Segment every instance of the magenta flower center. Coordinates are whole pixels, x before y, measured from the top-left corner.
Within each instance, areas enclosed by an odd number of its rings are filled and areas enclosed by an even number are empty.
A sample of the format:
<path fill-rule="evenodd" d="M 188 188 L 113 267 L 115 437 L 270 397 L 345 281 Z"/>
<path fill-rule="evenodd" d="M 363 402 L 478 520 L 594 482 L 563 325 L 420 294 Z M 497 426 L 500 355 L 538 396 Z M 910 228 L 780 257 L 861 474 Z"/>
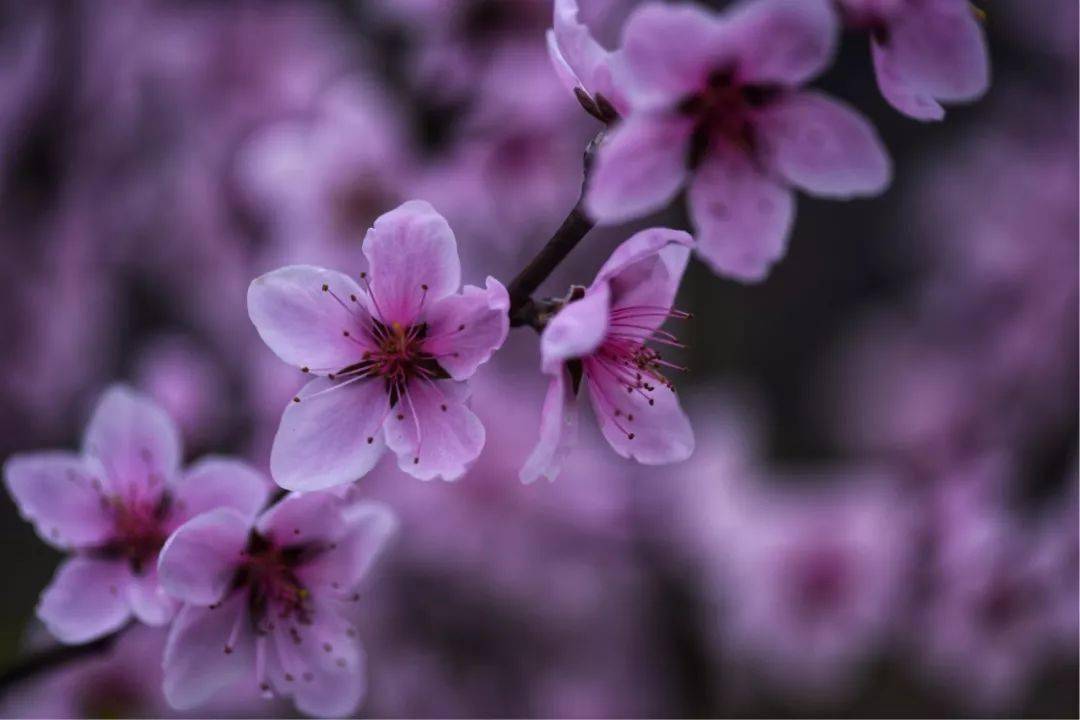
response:
<path fill-rule="evenodd" d="M 128 504 L 115 499 L 110 505 L 114 519 L 115 535 L 108 548 L 128 559 L 134 572 L 141 573 L 147 563 L 153 562 L 169 534 L 165 522 L 169 515 L 169 497 L 164 493 L 159 501 L 153 502 L 136 502 Z"/>
<path fill-rule="evenodd" d="M 635 417 L 632 407 L 621 394 L 614 396 L 603 389 L 612 387 L 612 381 L 629 396 L 637 396 L 646 400 L 649 406 L 655 405 L 655 394 L 662 388 L 674 393 L 674 385 L 665 375 L 666 371 L 687 369 L 663 359 L 660 352 L 646 344 L 650 342 L 677 348 L 685 347 L 674 334 L 655 327 L 662 320 L 668 318 L 686 319 L 692 316 L 688 313 L 670 308 L 648 306 L 629 306 L 614 309 L 609 316 L 608 331 L 602 344 L 594 354 L 583 360 L 584 373 L 602 382 L 592 383 L 600 408 L 631 441 L 636 435 L 632 428 Z"/>
<path fill-rule="evenodd" d="M 257 533 L 253 532 L 244 553 L 243 560 L 234 580 L 234 585 L 248 588 L 249 609 L 257 631 L 267 633 L 274 629 L 274 620 L 290 620 L 303 625 L 311 623 L 310 594 L 296 574 L 297 566 L 312 555 L 313 549 L 303 545 L 280 547 Z"/>
<path fill-rule="evenodd" d="M 695 121 L 689 160 L 690 167 L 696 167 L 711 143 L 721 139 L 734 147 L 749 151 L 754 147 L 754 117 L 756 110 L 768 102 L 775 94 L 775 89 L 764 86 L 744 84 L 737 81 L 734 73 L 729 70 L 717 70 L 710 74 L 704 88 L 680 102 L 677 109 L 679 113 L 693 117 Z"/>

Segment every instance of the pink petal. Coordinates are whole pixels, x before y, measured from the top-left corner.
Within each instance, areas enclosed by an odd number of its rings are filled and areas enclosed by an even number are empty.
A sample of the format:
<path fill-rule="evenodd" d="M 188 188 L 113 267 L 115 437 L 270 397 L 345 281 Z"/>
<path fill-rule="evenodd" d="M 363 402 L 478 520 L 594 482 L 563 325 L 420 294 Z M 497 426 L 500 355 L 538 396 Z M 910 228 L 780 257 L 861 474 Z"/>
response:
<path fill-rule="evenodd" d="M 168 623 L 173 617 L 179 605 L 165 593 L 159 582 L 157 569 L 154 564 L 150 564 L 143 568 L 142 574 L 132 574 L 126 585 L 125 598 L 136 619 L 147 625 L 158 626 Z"/>
<path fill-rule="evenodd" d="M 684 460 L 692 454 L 694 447 L 694 435 L 688 418 L 681 408 L 674 392 L 659 385 L 651 393 L 627 392 L 625 387 L 614 380 L 610 374 L 598 369 L 593 371 L 588 361 L 585 367 L 590 397 L 596 418 L 603 434 L 613 449 L 621 456 L 648 465 L 668 464 Z M 614 412 L 617 408 L 620 414 L 616 417 Z"/>
<path fill-rule="evenodd" d="M 828 0 L 757 0 L 741 4 L 728 15 L 728 24 L 725 30 L 725 38 L 738 48 L 737 78 L 741 83 L 793 86 L 802 85 L 822 72 L 832 60 L 838 35 L 838 20 Z"/>
<path fill-rule="evenodd" d="M 110 537 L 113 531 L 113 520 L 103 503 L 103 498 L 99 490 L 94 487 L 94 480 L 88 467 L 78 455 L 64 452 L 44 452 L 11 456 L 4 464 L 3 472 L 6 485 L 22 516 L 33 524 L 40 537 L 47 542 L 59 548 L 82 547 L 100 544 Z"/>
<path fill-rule="evenodd" d="M 118 629 L 128 621 L 131 612 L 124 596 L 130 575 L 127 565 L 122 561 L 95 559 L 77 556 L 63 562 L 42 594 L 37 607 L 37 615 L 55 637 L 67 644 L 81 644 L 106 635 Z"/>
<path fill-rule="evenodd" d="M 300 491 L 317 490 L 353 481 L 365 475 L 377 462 L 384 448 L 381 426 L 388 409 L 389 400 L 384 381 L 373 379 L 339 382 L 319 378 L 307 384 L 299 394 L 300 402 L 290 402 L 285 410 L 271 450 L 270 466 L 273 479 L 283 488 Z"/>
<path fill-rule="evenodd" d="M 586 211 L 601 224 L 622 222 L 662 208 L 674 198 L 686 176 L 686 159 L 689 138 L 692 130 L 692 120 L 678 116 L 656 116 L 637 114 L 625 118 L 603 142 L 598 150 L 586 193 Z"/>
<path fill-rule="evenodd" d="M 303 493 L 288 495 L 261 515 L 256 524 L 259 533 L 279 545 L 302 544 L 326 544 L 334 542 L 345 535 L 347 529 L 343 515 L 344 501 L 331 493 Z"/>
<path fill-rule="evenodd" d="M 597 276 L 596 282 L 607 282 L 611 291 L 610 309 L 630 308 L 653 309 L 653 314 L 636 313 L 632 324 L 641 326 L 644 332 L 659 327 L 666 319 L 665 311 L 672 307 L 688 262 L 693 240 L 686 232 L 664 228 L 651 228 L 635 234 L 619 246 L 604 264 Z"/>
<path fill-rule="evenodd" d="M 726 146 L 713 147 L 705 162 L 699 167 L 688 192 L 688 206 L 696 229 L 697 253 L 716 273 L 747 282 L 755 282 L 764 278 L 772 264 L 783 256 L 794 215 L 794 202 L 790 190 L 762 174 L 743 152 Z"/>
<path fill-rule="evenodd" d="M 412 324 L 424 306 L 457 291 L 460 286 L 460 266 L 455 237 L 446 220 L 426 201 L 412 200 L 379 217 L 363 239 L 363 251 L 368 260 L 373 304 L 384 325 L 397 322 L 406 327 Z"/>
<path fill-rule="evenodd" d="M 369 345 L 367 329 L 371 321 L 365 306 L 368 302 L 367 296 L 353 280 L 342 273 L 312 266 L 296 265 L 281 268 L 256 278 L 249 286 L 247 298 L 249 316 L 263 340 L 279 358 L 299 369 L 307 367 L 312 374 L 321 375 L 335 372 L 358 361 Z"/>
<path fill-rule="evenodd" d="M 335 539 L 330 549 L 316 556 L 314 560 L 298 569 L 298 574 L 306 586 L 323 588 L 330 591 L 339 590 L 347 592 L 356 587 L 370 569 L 397 528 L 398 524 L 397 518 L 389 508 L 379 503 L 367 502 L 356 502 L 345 507 L 342 514 L 344 521 L 343 534 Z"/>
<path fill-rule="evenodd" d="M 343 631 L 347 625 L 323 604 L 316 607 L 313 623 L 302 628 L 302 642 L 296 643 L 281 623 L 271 637 L 278 666 L 273 673 L 275 688 L 283 694 L 292 696 L 298 709 L 307 714 L 323 717 L 338 717 L 350 715 L 355 711 L 366 691 L 365 658 L 359 643 Z M 286 672 L 292 679 L 286 679 Z"/>
<path fill-rule="evenodd" d="M 218 602 L 230 587 L 247 541 L 251 527 L 250 519 L 234 509 L 222 507 L 202 514 L 180 526 L 167 540 L 159 556 L 158 572 L 161 585 L 169 595 L 183 602 L 206 606 Z"/>
<path fill-rule="evenodd" d="M 468 394 L 467 384 L 450 381 L 425 382 L 414 380 L 409 383 L 407 391 L 384 422 L 387 446 L 398 455 L 398 465 L 404 472 L 424 480 L 440 477 L 446 480 L 454 480 L 461 476 L 483 448 L 485 437 L 484 427 L 476 416 L 465 404 Z"/>
<path fill-rule="evenodd" d="M 186 519 L 220 507 L 233 508 L 246 517 L 252 518 L 262 509 L 269 495 L 270 487 L 268 479 L 248 463 L 230 458 L 212 456 L 201 459 L 189 468 L 174 483 L 172 489 L 175 510 Z"/>
<path fill-rule="evenodd" d="M 577 441 L 578 417 L 577 401 L 566 369 L 553 375 L 546 394 L 540 416 L 540 435 L 537 445 L 527 459 L 519 474 L 521 482 L 530 483 L 542 477 L 552 481 L 559 475 L 563 463 Z"/>
<path fill-rule="evenodd" d="M 901 112 L 917 119 L 939 119 L 944 113 L 937 101 L 971 101 L 984 94 L 989 84 L 989 59 L 983 32 L 968 3 L 964 0 L 953 2 L 932 2 L 899 11 L 887 24 L 887 36 L 883 42 L 873 41 L 872 45 L 875 68 L 883 96 Z"/>
<path fill-rule="evenodd" d="M 540 345 L 543 372 L 556 375 L 567 360 L 588 356 L 599 347 L 607 333 L 610 309 L 610 289 L 607 283 L 601 283 L 591 286 L 582 299 L 571 302 L 562 308 L 548 323 L 541 335 Z"/>
<path fill-rule="evenodd" d="M 492 277 L 487 277 L 486 290 L 470 285 L 465 287 L 462 294 L 451 295 L 435 303 L 425 318 L 428 326 L 424 349 L 436 357 L 440 366 L 456 380 L 464 380 L 472 376 L 478 367 L 489 360 L 491 356 L 504 342 L 509 328 L 509 297 L 504 286 Z"/>
<path fill-rule="evenodd" d="M 251 620 L 247 615 L 247 593 L 235 592 L 221 605 L 210 609 L 190 604 L 183 607 L 172 624 L 165 648 L 163 663 L 164 674 L 163 691 L 168 702 L 174 709 L 185 710 L 205 703 L 217 693 L 238 683 L 242 680 L 254 676 L 254 639 Z M 224 650 L 231 639 L 230 652 Z"/>
<path fill-rule="evenodd" d="M 626 93 L 634 109 L 668 109 L 702 88 L 711 72 L 731 65 L 735 57 L 734 50 L 726 40 L 723 23 L 718 16 L 694 5 L 651 2 L 640 6 L 631 14 L 623 28 L 621 54 L 614 68 L 616 80 Z"/>
<path fill-rule="evenodd" d="M 117 385 L 108 389 L 99 401 L 84 435 L 83 445 L 84 453 L 94 459 L 105 474 L 100 478 L 106 491 L 125 497 L 133 492 L 142 498 L 157 495 L 178 470 L 181 451 L 178 430 L 169 416 L 156 404 L 145 396 L 125 386 Z"/>
<path fill-rule="evenodd" d="M 763 111 L 757 122 L 758 136 L 768 163 L 776 172 L 798 188 L 815 195 L 836 198 L 880 194 L 891 181 L 891 161 L 873 126 L 860 114 L 843 103 L 819 93 L 806 91 L 784 95 Z"/>
<path fill-rule="evenodd" d="M 621 113 L 625 113 L 628 108 L 622 92 L 614 86 L 611 65 L 614 54 L 602 47 L 592 36 L 587 26 L 578 19 L 579 10 L 577 0 L 554 0 L 553 29 L 547 32 L 548 50 L 560 79 L 572 93 L 576 86 L 586 91 L 590 96 L 603 95 Z"/>

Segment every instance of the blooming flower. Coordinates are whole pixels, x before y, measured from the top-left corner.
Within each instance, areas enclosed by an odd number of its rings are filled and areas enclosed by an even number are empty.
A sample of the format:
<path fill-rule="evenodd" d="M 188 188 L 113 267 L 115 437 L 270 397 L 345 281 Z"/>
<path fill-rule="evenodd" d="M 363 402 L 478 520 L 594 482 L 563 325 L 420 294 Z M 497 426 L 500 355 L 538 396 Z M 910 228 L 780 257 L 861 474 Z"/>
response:
<path fill-rule="evenodd" d="M 176 428 L 168 416 L 148 399 L 122 386 L 114 386 L 103 395 L 85 432 L 82 454 L 54 451 L 14 455 L 4 465 L 5 482 L 22 515 L 32 522 L 41 538 L 56 548 L 72 551 L 74 556 L 64 561 L 41 597 L 36 614 L 62 642 L 82 644 L 122 627 L 132 616 L 145 624 L 160 625 L 172 619 L 176 604 L 159 588 L 156 560 L 161 547 L 172 530 L 196 514 L 224 506 L 241 516 L 253 516 L 264 503 L 269 484 L 247 464 L 224 458 L 206 458 L 181 473 L 179 466 L 181 451 Z"/>
<path fill-rule="evenodd" d="M 253 675 L 260 690 L 266 697 L 276 694 L 293 697 L 300 711 L 321 716 L 345 715 L 355 709 L 364 694 L 363 656 L 355 631 L 343 615 L 345 608 L 360 597 L 355 590 L 395 527 L 396 519 L 384 506 L 371 503 L 346 503 L 329 492 L 288 496 L 254 520 L 229 508 L 219 508 L 188 521 L 171 536 L 160 557 L 159 570 L 166 592 L 185 603 L 171 627 L 164 658 L 164 694 L 171 705 L 182 710 L 208 701 L 219 691 Z"/>
<path fill-rule="evenodd" d="M 797 89 L 824 69 L 833 54 L 837 25 L 833 11 L 824 0 L 756 0 L 718 16 L 695 7 L 647 3 L 633 12 L 623 30 L 622 46 L 614 68 L 616 81 L 627 95 L 631 110 L 599 149 L 586 197 L 586 210 L 601 223 L 621 222 L 665 206 L 686 183 L 690 215 L 697 232 L 697 252 L 717 272 L 746 282 L 763 279 L 770 265 L 782 257 L 795 211 L 790 185 L 820 197 L 843 198 L 881 193 L 892 177 L 889 158 L 872 126 L 852 108 L 820 93 Z"/>
<path fill-rule="evenodd" d="M 628 110 L 628 104 L 623 92 L 616 86 L 612 71 L 612 60 L 616 54 L 602 47 L 592 36 L 588 28 L 579 18 L 579 8 L 576 0 L 555 0 L 553 24 L 546 34 L 548 52 L 553 66 L 560 80 L 579 100 L 587 111 L 602 121 L 610 122 Z"/>
<path fill-rule="evenodd" d="M 837 0 L 846 25 L 870 32 L 873 63 L 879 88 L 883 96 L 896 110 L 912 118 L 925 121 L 943 119 L 945 112 L 939 101 L 961 102 L 975 100 L 985 92 L 989 83 L 989 62 L 986 43 L 974 9 L 968 0 Z"/>
<path fill-rule="evenodd" d="M 499 282 L 489 276 L 485 289 L 469 286 L 459 294 L 460 270 L 455 237 L 445 220 L 426 202 L 413 200 L 378 218 L 362 243 L 370 270 L 360 274 L 366 290 L 344 274 L 312 266 L 288 266 L 253 280 L 248 293 L 249 316 L 265 342 L 283 360 L 315 376 L 285 409 L 271 453 L 271 471 L 278 484 L 290 490 L 314 490 L 349 482 L 367 474 L 387 446 L 397 454 L 401 469 L 421 479 L 459 477 L 484 446 L 484 426 L 467 406 L 467 379 L 504 341 L 508 328 L 509 294 Z"/>
<path fill-rule="evenodd" d="M 576 397 L 583 384 L 587 387 L 593 408 L 604 437 L 619 455 L 649 465 L 675 462 L 688 458 L 695 444 L 691 427 L 675 396 L 674 387 L 664 374 L 667 369 L 679 369 L 645 343 L 682 347 L 673 335 L 659 328 L 666 318 L 687 318 L 688 314 L 671 308 L 688 259 L 692 240 L 685 232 L 654 227 L 636 234 L 617 248 L 588 288 L 575 288 L 568 302 L 548 323 L 541 336 L 542 371 L 552 376 L 543 406 L 539 442 L 521 471 L 521 479 L 529 483 L 542 475 L 554 480 L 576 433 Z"/>

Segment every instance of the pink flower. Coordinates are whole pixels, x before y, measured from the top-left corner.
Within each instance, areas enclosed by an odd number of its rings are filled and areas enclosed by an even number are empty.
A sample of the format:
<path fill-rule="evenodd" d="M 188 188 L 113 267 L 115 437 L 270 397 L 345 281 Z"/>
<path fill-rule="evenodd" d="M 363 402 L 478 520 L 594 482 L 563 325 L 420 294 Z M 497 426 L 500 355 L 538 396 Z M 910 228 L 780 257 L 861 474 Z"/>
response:
<path fill-rule="evenodd" d="M 938 101 L 962 102 L 975 100 L 984 94 L 989 84 L 989 59 L 985 40 L 974 9 L 968 0 L 838 0 L 841 12 L 848 26 L 869 31 L 874 66 L 880 91 L 889 104 L 905 115 L 922 121 L 941 120 L 946 113 Z"/>
<path fill-rule="evenodd" d="M 548 52 L 557 75 L 567 89 L 573 92 L 588 112 L 603 121 L 610 122 L 629 109 L 625 94 L 616 86 L 611 65 L 616 54 L 605 49 L 593 38 L 588 28 L 579 18 L 579 8 L 576 0 L 555 0 L 553 24 L 546 34 Z"/>
<path fill-rule="evenodd" d="M 881 193 L 892 177 L 889 158 L 872 126 L 853 108 L 817 92 L 798 89 L 824 69 L 832 57 L 837 27 L 835 15 L 825 0 L 756 0 L 718 16 L 693 6 L 647 3 L 628 18 L 614 77 L 629 98 L 631 110 L 599 149 L 586 198 L 587 211 L 600 223 L 621 222 L 664 207 L 686 184 L 690 215 L 696 228 L 698 254 L 718 273 L 745 281 L 762 280 L 773 263 L 783 256 L 795 211 L 790 185 L 817 196 L 840 199 Z"/>
<path fill-rule="evenodd" d="M 159 551 L 170 533 L 187 519 L 211 509 L 225 507 L 243 517 L 253 516 L 265 502 L 269 483 L 245 463 L 224 458 L 206 458 L 185 471 L 179 469 L 181 450 L 175 425 L 161 409 L 146 398 L 122 386 L 114 386 L 103 395 L 85 432 L 82 454 L 51 451 L 11 456 L 4 466 L 5 482 L 22 515 L 33 523 L 41 538 L 55 547 L 71 551 L 74 556 L 63 562 L 41 597 L 36 613 L 52 633 L 64 643 L 83 643 L 105 635 L 125 625 L 131 617 L 150 625 L 162 625 L 172 618 L 176 605 L 159 587 L 156 563 Z"/>
<path fill-rule="evenodd" d="M 345 609 L 360 597 L 355 590 L 396 526 L 395 517 L 383 506 L 370 503 L 346 503 L 329 492 L 288 496 L 254 520 L 229 508 L 219 508 L 191 520 L 173 533 L 161 554 L 159 570 L 166 592 L 185 603 L 172 625 L 164 656 L 164 693 L 170 705 L 182 710 L 209 701 L 216 693 L 253 675 L 262 694 L 292 696 L 301 711 L 320 716 L 346 715 L 355 709 L 364 694 L 364 657 L 353 628 L 344 616 Z"/>
<path fill-rule="evenodd" d="M 676 398 L 673 385 L 664 375 L 666 368 L 678 369 L 645 343 L 682 347 L 671 333 L 659 329 L 665 318 L 688 318 L 687 314 L 671 308 L 689 257 L 692 240 L 685 232 L 656 227 L 635 234 L 616 249 L 588 288 L 575 288 L 565 306 L 549 321 L 541 336 L 542 369 L 552 377 L 541 414 L 540 440 L 521 471 L 520 478 L 527 483 L 541 476 L 554 480 L 575 438 L 577 418 L 576 398 L 583 386 L 587 388 L 602 434 L 618 455 L 651 465 L 676 462 L 688 458 L 695 446 L 692 429 Z"/>
<path fill-rule="evenodd" d="M 253 280 L 248 293 L 248 312 L 262 339 L 283 360 L 315 376 L 285 409 L 271 453 L 271 472 L 278 484 L 290 490 L 314 490 L 350 482 L 368 473 L 387 446 L 397 454 L 400 468 L 414 477 L 456 479 L 479 454 L 485 439 L 484 427 L 467 406 L 468 390 L 464 381 L 500 347 L 507 335 L 509 298 L 503 285 L 489 276 L 485 289 L 468 286 L 459 294 L 460 270 L 455 237 L 445 220 L 426 202 L 413 200 L 378 218 L 362 243 L 371 270 L 360 274 L 366 290 L 342 273 L 311 266 L 288 266 Z"/>

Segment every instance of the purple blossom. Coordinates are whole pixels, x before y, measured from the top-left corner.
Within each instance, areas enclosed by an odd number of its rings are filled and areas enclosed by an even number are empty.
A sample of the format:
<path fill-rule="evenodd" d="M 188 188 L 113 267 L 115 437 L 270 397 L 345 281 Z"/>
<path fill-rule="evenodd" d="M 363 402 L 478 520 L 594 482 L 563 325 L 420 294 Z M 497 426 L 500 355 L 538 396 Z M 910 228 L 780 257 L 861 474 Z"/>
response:
<path fill-rule="evenodd" d="M 549 321 L 541 336 L 542 370 L 552 377 L 541 414 L 540 440 L 521 471 L 520 478 L 528 483 L 542 476 L 553 479 L 558 475 L 563 460 L 576 439 L 577 397 L 583 386 L 588 390 L 593 410 L 605 439 L 619 455 L 650 465 L 678 462 L 690 456 L 694 445 L 693 431 L 676 398 L 673 385 L 664 374 L 669 369 L 681 369 L 645 343 L 682 347 L 672 334 L 659 328 L 667 318 L 687 318 L 688 314 L 671 309 L 689 257 L 692 240 L 685 232 L 655 227 L 635 234 L 616 249 L 588 288 L 575 288 L 565 306 Z"/>
<path fill-rule="evenodd" d="M 164 692 L 169 703 L 180 710 L 203 704 L 222 690 L 247 678 L 265 695 L 293 696 L 298 708 L 312 715 L 339 716 L 353 712 L 364 695 L 364 657 L 353 628 L 344 615 L 345 609 L 359 598 L 357 588 L 397 525 L 391 511 L 374 503 L 346 503 L 328 492 L 288 496 L 255 519 L 224 507 L 202 514 L 179 528 L 169 539 L 158 563 L 163 585 L 169 594 L 185 603 L 172 626 L 164 654 Z"/>
<path fill-rule="evenodd" d="M 845 103 L 800 87 L 825 69 L 833 54 L 837 28 L 835 13 L 824 0 L 755 0 L 719 16 L 690 5 L 644 4 L 631 15 L 623 30 L 622 45 L 615 67 L 615 80 L 628 97 L 631 110 L 600 147 L 586 198 L 588 212 L 601 223 L 618 223 L 664 207 L 686 185 L 690 216 L 696 229 L 697 253 L 718 273 L 745 281 L 759 281 L 783 254 L 795 213 L 791 186 L 820 197 L 841 199 L 881 193 L 891 180 L 891 163 L 872 125 Z"/>
<path fill-rule="evenodd" d="M 253 516 L 265 502 L 269 484 L 248 465 L 232 459 L 209 457 L 181 472 L 179 435 L 171 419 L 153 402 L 123 386 L 114 386 L 103 395 L 85 432 L 82 452 L 49 451 L 11 456 L 4 465 L 4 480 L 22 515 L 33 523 L 41 539 L 57 548 L 71 552 L 41 596 L 36 612 L 54 636 L 66 643 L 83 643 L 117 630 L 132 617 L 151 626 L 167 623 L 175 612 L 175 603 L 160 589 L 156 565 L 158 553 L 170 533 L 189 518 L 213 508 L 226 507 L 241 516 Z"/>
<path fill-rule="evenodd" d="M 280 486 L 294 490 L 313 490 L 343 484 L 365 475 L 388 447 L 397 454 L 401 470 L 422 479 L 459 477 L 482 450 L 485 435 L 483 426 L 467 405 L 468 389 L 464 381 L 500 347 L 507 335 L 509 298 L 504 287 L 490 276 L 484 289 L 469 285 L 459 294 L 460 272 L 456 241 L 448 224 L 427 202 L 413 200 L 378 218 L 362 243 L 370 270 L 359 275 L 366 289 L 342 273 L 311 266 L 288 266 L 253 280 L 248 293 L 249 314 L 262 339 L 283 360 L 315 376 L 285 409 L 271 453 L 271 472 Z"/>
<path fill-rule="evenodd" d="M 922 121 L 941 120 L 946 113 L 939 102 L 968 102 L 980 98 L 988 88 L 990 71 L 987 47 L 977 16 L 978 12 L 968 0 L 836 0 L 846 25 L 869 32 L 874 67 L 880 91 L 889 104 L 904 115 Z"/>

